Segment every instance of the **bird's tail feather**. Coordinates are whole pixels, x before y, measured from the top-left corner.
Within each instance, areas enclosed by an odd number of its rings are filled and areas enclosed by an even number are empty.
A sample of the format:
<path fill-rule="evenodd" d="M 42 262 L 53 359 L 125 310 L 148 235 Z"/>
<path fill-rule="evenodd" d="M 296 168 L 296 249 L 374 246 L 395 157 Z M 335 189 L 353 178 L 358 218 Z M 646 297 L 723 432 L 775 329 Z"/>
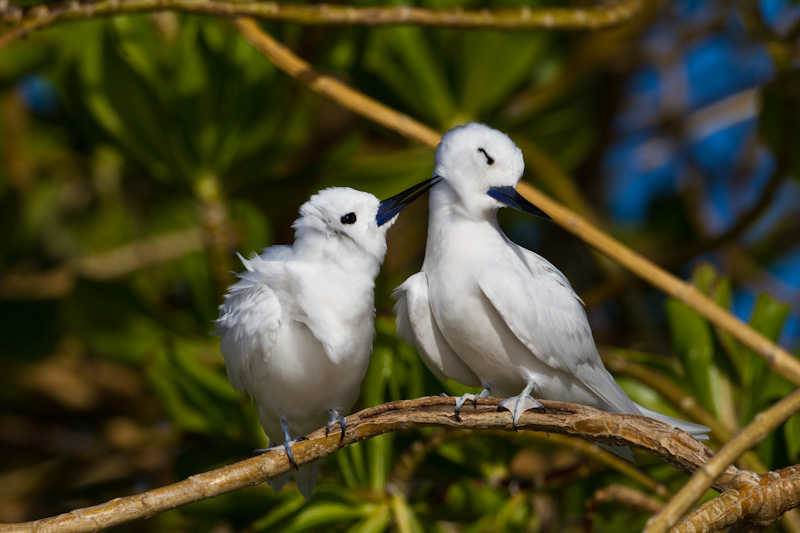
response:
<path fill-rule="evenodd" d="M 627 446 L 614 446 L 602 444 L 597 443 L 600 447 L 620 457 L 633 463 L 635 462 L 631 448 Z"/>
<path fill-rule="evenodd" d="M 711 431 L 708 427 L 698 424 L 682 420 L 647 409 L 637 404 L 643 415 L 666 423 L 676 428 L 684 431 L 695 437 L 697 440 L 704 441 L 709 439 L 707 434 Z"/>
<path fill-rule="evenodd" d="M 298 488 L 306 500 L 310 500 L 314 490 L 318 474 L 318 469 L 323 460 L 319 459 L 301 467 L 295 471 L 295 479 Z M 291 472 L 287 472 L 267 481 L 267 482 L 273 489 L 275 493 L 279 492 L 289 479 Z"/>
<path fill-rule="evenodd" d="M 278 493 L 288 480 L 290 476 L 290 472 L 288 472 L 266 481 L 273 489 L 276 494 Z"/>
<path fill-rule="evenodd" d="M 298 488 L 306 500 L 307 501 L 311 499 L 318 475 L 318 470 L 322 460 L 316 460 L 299 468 L 295 473 L 295 477 Z"/>

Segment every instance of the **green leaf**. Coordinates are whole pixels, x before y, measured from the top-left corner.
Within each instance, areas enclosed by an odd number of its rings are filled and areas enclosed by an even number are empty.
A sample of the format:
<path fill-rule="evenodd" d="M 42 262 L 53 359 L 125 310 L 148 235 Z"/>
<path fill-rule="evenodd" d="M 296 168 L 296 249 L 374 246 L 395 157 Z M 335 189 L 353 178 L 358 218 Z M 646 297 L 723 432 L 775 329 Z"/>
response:
<path fill-rule="evenodd" d="M 354 467 L 353 462 L 351 457 L 352 453 L 347 453 L 348 450 L 352 449 L 352 446 L 344 449 L 335 454 L 339 467 L 340 472 L 347 486 L 352 489 L 360 486 L 359 477 Z"/>
<path fill-rule="evenodd" d="M 390 509 L 388 504 L 377 505 L 374 510 L 367 516 L 355 525 L 347 530 L 350 533 L 379 533 L 386 530 L 391 522 L 392 517 Z"/>
<path fill-rule="evenodd" d="M 190 377 L 210 393 L 223 400 L 237 401 L 239 396 L 233 388 L 226 376 L 215 369 L 209 368 L 198 356 L 197 347 L 180 339 L 175 342 L 172 355 L 176 364 L 179 368 L 181 372 Z"/>
<path fill-rule="evenodd" d="M 146 366 L 147 381 L 158 399 L 168 414 L 173 427 L 186 431 L 204 433 L 210 430 L 208 418 L 201 412 L 192 407 L 186 400 L 179 386 L 170 370 L 165 354 L 162 352 Z"/>
<path fill-rule="evenodd" d="M 365 60 L 366 68 L 380 77 L 384 82 L 404 103 L 421 116 L 423 120 L 440 126 L 445 125 L 454 113 L 454 100 L 440 63 L 428 40 L 429 34 L 421 28 L 415 27 L 384 28 L 379 32 L 372 32 L 372 42 L 368 45 Z"/>
<path fill-rule="evenodd" d="M 345 448 L 345 452 L 350 456 L 350 463 L 353 468 L 353 472 L 358 482 L 358 486 L 363 487 L 367 486 L 367 469 L 365 455 L 365 443 L 355 443 Z"/>
<path fill-rule="evenodd" d="M 460 55 L 457 65 L 460 92 L 459 112 L 466 117 L 478 117 L 493 110 L 529 80 L 538 60 L 546 50 L 552 39 L 546 33 L 509 32 L 505 33 L 494 31 L 474 31 L 462 33 L 461 39 L 456 39 Z"/>
<path fill-rule="evenodd" d="M 800 414 L 795 414 L 787 421 L 784 427 L 784 431 L 790 462 L 795 463 L 800 462 Z"/>
<path fill-rule="evenodd" d="M 670 416 L 681 418 L 685 416 L 678 412 L 672 404 L 668 402 L 659 394 L 651 388 L 636 379 L 626 376 L 615 376 L 616 381 L 629 397 L 641 405 L 654 411 Z"/>
<path fill-rule="evenodd" d="M 496 515 L 496 522 L 498 530 L 502 531 L 506 531 L 522 527 L 524 527 L 524 521 L 527 514 L 527 506 L 521 492 L 510 498 L 501 506 Z"/>
<path fill-rule="evenodd" d="M 424 530 L 414 511 L 405 497 L 399 494 L 392 494 L 392 508 L 398 531 L 409 531 L 413 533 L 422 533 Z"/>
<path fill-rule="evenodd" d="M 392 375 L 392 350 L 381 346 L 374 348 L 369 367 L 364 382 L 364 400 L 367 405 L 377 405 L 384 403 L 387 383 Z M 364 444 L 367 452 L 368 475 L 370 488 L 377 491 L 382 490 L 385 486 L 388 478 L 391 461 L 393 434 L 386 434 L 371 439 Z"/>
<path fill-rule="evenodd" d="M 181 145 L 174 142 L 169 110 L 163 105 L 156 88 L 143 79 L 118 52 L 111 38 L 106 38 L 100 58 L 102 69 L 100 90 L 109 107 L 117 117 L 119 124 L 109 125 L 113 135 L 125 145 L 131 145 L 139 147 L 140 164 L 146 168 L 159 167 L 163 164 L 169 165 L 171 179 L 179 178 L 188 179 L 197 172 L 196 166 L 191 163 Z"/>
<path fill-rule="evenodd" d="M 257 531 L 269 531 L 277 524 L 304 507 L 306 503 L 305 499 L 298 491 L 294 491 L 291 496 L 285 499 L 281 504 L 276 506 L 268 513 L 252 524 L 252 528 Z"/>
<path fill-rule="evenodd" d="M 767 386 L 772 379 L 772 373 L 763 358 L 755 354 L 752 350 L 747 349 L 743 352 L 741 365 L 742 373 L 742 407 L 741 414 L 743 423 L 747 423 L 759 412 L 769 405 L 776 398 L 781 397 L 781 390 L 773 386 Z M 750 319 L 751 326 L 771 340 L 776 341 L 791 310 L 787 304 L 780 302 L 769 295 L 762 293 L 757 296 Z"/>
<path fill-rule="evenodd" d="M 689 388 L 702 405 L 712 410 L 718 416 L 720 412 L 719 402 L 722 373 L 714 361 L 714 344 L 711 329 L 708 323 L 694 311 L 685 305 L 674 299 L 669 299 L 666 304 L 666 308 L 669 326 L 674 349 L 684 367 Z"/>
<path fill-rule="evenodd" d="M 779 337 L 785 322 L 792 309 L 789 305 L 776 299 L 770 295 L 765 293 L 761 293 L 757 297 L 754 309 L 750 319 L 750 322 L 753 327 L 771 340 L 776 341 Z"/>
<path fill-rule="evenodd" d="M 356 520 L 362 517 L 370 511 L 370 506 L 355 506 L 350 503 L 344 503 L 321 501 L 311 501 L 299 512 L 292 518 L 288 526 L 281 530 L 287 533 L 305 531 L 313 528 L 330 527 L 339 522 Z"/>
<path fill-rule="evenodd" d="M 718 409 L 716 417 L 730 427 L 737 427 L 740 396 L 737 385 L 741 382 L 741 364 L 743 359 L 741 345 L 728 333 L 718 328 L 715 332 L 723 350 L 715 350 L 714 357 L 715 365 L 721 369 L 719 376 L 719 389 L 716 397 Z M 720 275 L 710 263 L 702 262 L 693 268 L 692 275 L 692 283 L 703 293 L 713 300 L 723 309 L 730 309 L 732 294 L 732 285 L 729 277 Z"/>

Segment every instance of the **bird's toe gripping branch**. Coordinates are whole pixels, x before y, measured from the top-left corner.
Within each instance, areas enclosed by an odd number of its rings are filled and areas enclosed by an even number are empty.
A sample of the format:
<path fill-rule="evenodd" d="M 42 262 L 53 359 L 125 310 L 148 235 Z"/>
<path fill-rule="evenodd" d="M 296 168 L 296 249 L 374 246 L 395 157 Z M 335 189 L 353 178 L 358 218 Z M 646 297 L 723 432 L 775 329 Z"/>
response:
<path fill-rule="evenodd" d="M 326 425 L 326 429 L 325 433 L 326 437 L 327 437 L 333 425 L 338 422 L 341 426 L 340 443 L 342 442 L 345 435 L 346 427 L 346 417 L 340 416 L 335 409 L 329 409 L 330 418 Z"/>
<path fill-rule="evenodd" d="M 290 434 L 288 424 L 284 418 L 281 418 L 280 421 L 282 430 L 284 434 L 284 441 L 282 445 L 289 461 L 296 470 L 299 470 L 298 466 L 295 462 L 291 448 L 296 443 L 304 440 L 308 440 L 307 437 L 291 437 Z"/>
<path fill-rule="evenodd" d="M 488 386 L 484 385 L 481 393 L 477 395 L 470 393 L 466 393 L 457 399 L 455 410 L 455 416 L 456 420 L 460 421 L 460 411 L 462 407 L 467 400 L 472 400 L 474 408 L 477 408 L 477 400 L 480 398 L 484 398 L 489 397 L 490 391 Z"/>
<path fill-rule="evenodd" d="M 517 431 L 518 422 L 522 413 L 528 410 L 537 409 L 544 411 L 543 405 L 532 397 L 529 393 L 535 388 L 535 383 L 531 380 L 522 392 L 517 396 L 508 398 L 500 403 L 498 407 L 498 411 L 504 409 L 510 411 L 513 416 L 513 429 Z"/>

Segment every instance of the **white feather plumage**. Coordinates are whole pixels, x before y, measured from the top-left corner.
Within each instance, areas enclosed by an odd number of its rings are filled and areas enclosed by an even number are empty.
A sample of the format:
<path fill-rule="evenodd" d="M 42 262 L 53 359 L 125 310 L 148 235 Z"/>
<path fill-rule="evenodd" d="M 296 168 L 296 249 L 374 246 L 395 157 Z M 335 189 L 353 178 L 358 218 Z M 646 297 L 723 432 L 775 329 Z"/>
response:
<path fill-rule="evenodd" d="M 542 257 L 510 241 L 497 224 L 497 210 L 506 205 L 488 194 L 490 189 L 515 187 L 525 169 L 521 152 L 509 137 L 484 125 L 472 123 L 447 132 L 437 150 L 434 174 L 442 179 L 431 189 L 428 239 L 422 271 L 410 277 L 395 291 L 398 335 L 417 348 L 429 368 L 441 379 L 450 378 L 470 386 L 482 385 L 495 397 L 511 397 L 535 382 L 534 395 L 546 399 L 579 403 L 611 412 L 654 415 L 631 400 L 608 373 L 599 357 L 582 303 L 563 274 Z M 655 413 L 658 419 L 698 436 L 710 430 L 706 427 Z"/>
<path fill-rule="evenodd" d="M 300 207 L 300 216 L 294 224 L 295 240 L 292 246 L 273 246 L 248 259 L 241 258 L 246 270 L 239 275 L 240 280 L 229 288 L 216 323 L 229 379 L 236 389 L 248 393 L 256 402 L 260 420 L 273 446 L 285 441 L 280 419 L 286 420 L 291 436 L 302 436 L 326 424 L 331 408 L 341 415 L 347 414 L 357 399 L 369 361 L 374 333 L 374 282 L 386 252 L 386 232 L 392 223 L 378 226 L 375 220 L 380 201 L 370 194 L 347 188 L 331 188 L 320 192 Z M 310 498 L 316 480 L 319 463 L 314 461 L 295 472 L 298 486 L 306 499 Z M 276 491 L 286 482 L 288 474 L 271 481 Z M 355 222 L 346 224 L 344 216 L 355 215 Z"/>

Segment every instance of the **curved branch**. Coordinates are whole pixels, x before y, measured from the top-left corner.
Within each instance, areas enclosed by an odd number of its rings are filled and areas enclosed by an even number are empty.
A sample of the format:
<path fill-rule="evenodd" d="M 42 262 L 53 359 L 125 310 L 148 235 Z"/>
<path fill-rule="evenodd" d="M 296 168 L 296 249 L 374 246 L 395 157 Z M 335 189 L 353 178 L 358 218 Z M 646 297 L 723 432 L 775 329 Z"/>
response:
<path fill-rule="evenodd" d="M 170 509 L 261 483 L 292 469 L 281 446 L 255 457 L 215 470 L 192 476 L 182 481 L 137 495 L 118 498 L 102 504 L 31 522 L 0 525 L 0 531 L 30 532 L 61 531 L 95 531 L 157 514 Z M 630 445 L 651 451 L 685 473 L 692 473 L 702 467 L 713 455 L 710 449 L 684 432 L 657 421 L 639 416 L 608 413 L 578 405 L 541 400 L 546 410 L 542 413 L 525 412 L 520 419 L 519 429 L 575 436 L 610 445 Z M 295 444 L 292 451 L 298 465 L 329 456 L 341 447 L 390 432 L 429 427 L 448 427 L 466 429 L 494 429 L 513 430 L 510 413 L 496 410 L 500 399 L 480 399 L 476 409 L 464 409 L 458 421 L 454 415 L 455 399 L 450 397 L 424 397 L 419 399 L 392 402 L 367 409 L 348 417 L 347 431 L 341 443 L 339 433 L 333 432 L 326 438 L 324 428 L 309 435 L 309 439 Z M 716 481 L 715 487 L 721 491 L 731 488 L 741 472 L 731 465 Z"/>
<path fill-rule="evenodd" d="M 715 478 L 745 451 L 753 447 L 796 412 L 800 411 L 800 387 L 792 393 L 765 411 L 759 414 L 729 442 L 721 448 L 711 460 L 694 474 L 692 478 L 670 501 L 662 510 L 649 521 L 645 532 L 650 533 L 662 533 L 668 530 L 705 492 L 711 485 L 715 486 Z M 758 482 L 759 476 L 751 472 L 751 480 Z M 742 478 L 741 483 L 748 483 L 747 478 Z"/>
<path fill-rule="evenodd" d="M 796 385 L 800 385 L 800 360 L 718 305 L 691 285 L 681 280 L 635 252 L 526 182 L 520 181 L 518 191 L 530 201 L 551 216 L 554 222 L 594 247 L 644 280 L 692 308 L 711 323 L 725 331 L 763 358 L 771 369 Z M 313 91 L 350 110 L 398 133 L 432 148 L 437 147 L 441 134 L 430 128 L 355 90 L 332 77 L 319 74 L 307 63 L 261 29 L 254 20 L 237 18 L 236 24 L 244 38 L 279 68 L 306 85 Z"/>
<path fill-rule="evenodd" d="M 726 424 L 719 421 L 700 405 L 695 398 L 689 395 L 679 387 L 656 372 L 643 365 L 635 363 L 623 355 L 617 355 L 625 352 L 621 350 L 605 348 L 600 350 L 601 357 L 605 365 L 612 373 L 628 375 L 651 388 L 694 421 L 707 426 L 711 429 L 711 437 L 715 442 L 724 443 L 732 439 L 736 428 L 731 428 Z M 738 463 L 740 467 L 759 472 L 766 472 L 767 468 L 754 452 L 748 451 L 743 454 Z"/>
<path fill-rule="evenodd" d="M 168 10 L 204 14 L 220 17 L 252 17 L 265 20 L 306 25 L 361 25 L 372 26 L 409 25 L 473 29 L 482 28 L 509 30 L 595 30 L 615 26 L 630 20 L 642 10 L 643 0 L 620 0 L 589 8 L 537 8 L 523 7 L 491 10 L 439 9 L 430 9 L 406 6 L 390 7 L 361 7 L 321 4 L 308 5 L 240 0 L 101 0 L 84 3 L 73 1 L 53 6 L 40 5 L 24 12 L 11 6 L 0 13 L 0 21 L 15 26 L 0 38 L 0 48 L 23 35 L 60 23 L 117 15 Z"/>
<path fill-rule="evenodd" d="M 800 465 L 795 465 L 756 479 L 746 479 L 741 483 L 697 508 L 675 525 L 674 530 L 680 532 L 711 531 L 723 530 L 743 521 L 759 527 L 764 527 L 773 523 L 789 510 L 800 505 Z"/>

